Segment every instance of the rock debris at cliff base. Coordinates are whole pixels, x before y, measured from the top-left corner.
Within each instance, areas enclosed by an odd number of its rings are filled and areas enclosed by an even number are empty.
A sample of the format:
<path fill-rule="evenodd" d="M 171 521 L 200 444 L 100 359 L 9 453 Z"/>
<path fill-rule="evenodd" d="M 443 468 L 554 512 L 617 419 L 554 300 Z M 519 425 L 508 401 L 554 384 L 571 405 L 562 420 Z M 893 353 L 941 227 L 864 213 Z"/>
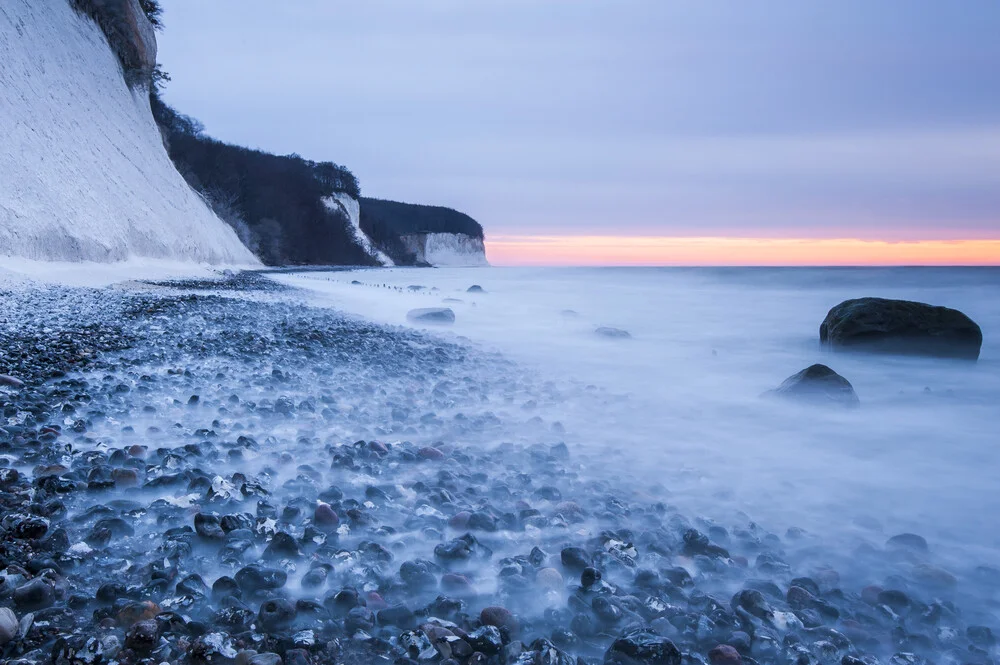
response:
<path fill-rule="evenodd" d="M 602 472 L 602 460 L 565 443 L 560 425 L 535 414 L 567 398 L 556 385 L 534 379 L 502 358 L 401 329 L 378 327 L 294 303 L 294 294 L 265 287 L 266 277 L 241 275 L 222 282 L 146 284 L 136 291 L 25 287 L 1 294 L 0 373 L 24 383 L 0 386 L 0 660 L 11 663 L 568 663 L 894 663 L 996 663 L 995 619 L 1000 571 L 988 565 L 952 570 L 917 533 L 873 540 L 844 559 L 828 556 L 823 536 L 794 529 L 775 535 L 750 520 L 720 524 L 672 507 L 668 488 L 640 486 Z"/>

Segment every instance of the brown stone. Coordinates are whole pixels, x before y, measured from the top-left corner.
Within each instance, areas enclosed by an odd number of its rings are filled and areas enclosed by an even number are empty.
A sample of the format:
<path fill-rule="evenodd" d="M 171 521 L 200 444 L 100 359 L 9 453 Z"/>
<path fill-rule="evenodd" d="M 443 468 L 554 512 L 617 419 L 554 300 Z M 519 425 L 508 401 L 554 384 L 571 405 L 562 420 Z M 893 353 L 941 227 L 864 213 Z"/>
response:
<path fill-rule="evenodd" d="M 428 446 L 429 447 L 424 447 L 418 450 L 417 454 L 421 459 L 430 460 L 440 460 L 445 457 L 443 452 L 437 448 Z"/>
<path fill-rule="evenodd" d="M 138 473 L 135 469 L 127 468 L 116 468 L 112 470 L 111 475 L 112 479 L 117 487 L 123 488 L 136 487 L 139 483 Z"/>
<path fill-rule="evenodd" d="M 715 647 L 709 651 L 708 655 L 711 665 L 742 665 L 742 658 L 739 652 L 734 647 L 724 644 Z"/>
<path fill-rule="evenodd" d="M 505 608 L 498 606 L 489 606 L 482 610 L 480 616 L 480 621 L 486 625 L 492 625 L 501 628 L 506 628 L 512 633 L 516 632 L 518 625 L 516 618 L 510 611 Z"/>
<path fill-rule="evenodd" d="M 316 526 L 323 530 L 335 530 L 339 524 L 340 520 L 338 515 L 329 504 L 323 503 L 319 503 L 315 509 L 313 518 Z"/>
<path fill-rule="evenodd" d="M 161 608 L 155 603 L 151 601 L 141 601 L 127 604 L 119 611 L 117 617 L 119 624 L 128 627 L 143 621 L 150 620 L 154 618 L 161 612 Z"/>

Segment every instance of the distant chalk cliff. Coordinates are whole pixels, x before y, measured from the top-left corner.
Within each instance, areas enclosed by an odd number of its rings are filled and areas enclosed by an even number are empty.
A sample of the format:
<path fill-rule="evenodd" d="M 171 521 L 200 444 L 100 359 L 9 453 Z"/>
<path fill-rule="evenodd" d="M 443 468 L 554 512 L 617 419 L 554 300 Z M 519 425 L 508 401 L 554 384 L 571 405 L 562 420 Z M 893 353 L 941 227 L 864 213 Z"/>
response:
<path fill-rule="evenodd" d="M 154 93 L 151 99 L 154 114 L 163 132 L 164 142 L 178 170 L 192 187 L 199 191 L 218 216 L 234 227 L 242 240 L 266 265 L 353 265 L 370 266 L 455 264 L 445 260 L 445 250 L 425 252 L 424 245 L 403 238 L 414 234 L 453 235 L 469 239 L 461 244 L 464 251 L 475 253 L 478 239 L 478 258 L 466 260 L 465 264 L 485 264 L 482 227 L 467 215 L 442 207 L 409 204 L 361 197 L 359 181 L 348 168 L 332 162 L 315 162 L 296 155 L 277 155 L 221 142 L 205 134 L 198 122 L 173 110 Z M 430 242 L 431 249 L 448 244 L 438 236 Z"/>
<path fill-rule="evenodd" d="M 417 233 L 402 236 L 403 243 L 413 255 L 415 264 L 446 267 L 471 267 L 488 265 L 483 239 L 461 233 Z"/>
<path fill-rule="evenodd" d="M 381 239 L 385 251 L 400 265 L 469 266 L 487 265 L 484 244 L 484 232 L 482 226 L 468 215 L 445 207 L 402 203 L 370 198 L 361 198 L 361 226 L 371 237 Z"/>

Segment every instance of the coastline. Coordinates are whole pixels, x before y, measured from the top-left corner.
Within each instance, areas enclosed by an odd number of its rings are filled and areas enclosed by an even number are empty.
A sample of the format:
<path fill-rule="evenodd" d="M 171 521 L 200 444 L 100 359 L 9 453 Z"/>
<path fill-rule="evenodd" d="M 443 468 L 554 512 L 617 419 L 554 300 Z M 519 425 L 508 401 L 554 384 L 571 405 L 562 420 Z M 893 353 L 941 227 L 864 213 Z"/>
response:
<path fill-rule="evenodd" d="M 303 295 L 252 273 L 211 280 L 145 283 L 140 290 L 29 286 L 5 294 L 4 371 L 25 376 L 23 389 L 4 388 L 3 483 L 5 558 L 1 596 L 12 599 L 19 621 L 31 614 L 24 636 L 4 647 L 9 658 L 33 662 L 61 635 L 63 650 L 82 655 L 99 647 L 107 658 L 228 661 L 248 651 L 347 663 L 468 651 L 511 663 L 521 657 L 599 660 L 623 640 L 676 644 L 688 659 L 704 659 L 718 644 L 736 644 L 745 662 L 795 657 L 800 645 L 825 642 L 837 658 L 914 653 L 943 648 L 941 631 L 923 630 L 901 642 L 891 636 L 899 616 L 931 612 L 942 597 L 969 610 L 968 618 L 939 619 L 960 629 L 951 644 L 975 646 L 964 633 L 997 583 L 989 569 L 947 571 L 923 538 L 879 539 L 845 559 L 823 551 L 823 533 L 770 533 L 760 524 L 712 522 L 673 506 L 670 488 L 601 473 L 603 458 L 561 443 L 569 434 L 533 409 L 560 403 L 559 392 L 505 358 L 462 343 L 403 328 L 373 324 L 301 303 Z M 907 580 L 905 590 L 869 585 L 894 576 Z"/>

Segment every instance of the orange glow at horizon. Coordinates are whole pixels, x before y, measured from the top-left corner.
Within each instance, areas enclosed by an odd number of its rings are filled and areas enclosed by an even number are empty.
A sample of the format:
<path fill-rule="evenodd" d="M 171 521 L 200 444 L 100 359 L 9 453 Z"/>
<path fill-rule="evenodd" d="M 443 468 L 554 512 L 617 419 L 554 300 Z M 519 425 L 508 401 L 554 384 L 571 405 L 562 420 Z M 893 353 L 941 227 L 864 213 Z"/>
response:
<path fill-rule="evenodd" d="M 487 256 L 493 265 L 527 266 L 828 266 L 976 265 L 1000 265 L 1000 239 L 887 241 L 854 239 L 784 238 L 582 236 L 497 236 L 486 240 Z"/>

